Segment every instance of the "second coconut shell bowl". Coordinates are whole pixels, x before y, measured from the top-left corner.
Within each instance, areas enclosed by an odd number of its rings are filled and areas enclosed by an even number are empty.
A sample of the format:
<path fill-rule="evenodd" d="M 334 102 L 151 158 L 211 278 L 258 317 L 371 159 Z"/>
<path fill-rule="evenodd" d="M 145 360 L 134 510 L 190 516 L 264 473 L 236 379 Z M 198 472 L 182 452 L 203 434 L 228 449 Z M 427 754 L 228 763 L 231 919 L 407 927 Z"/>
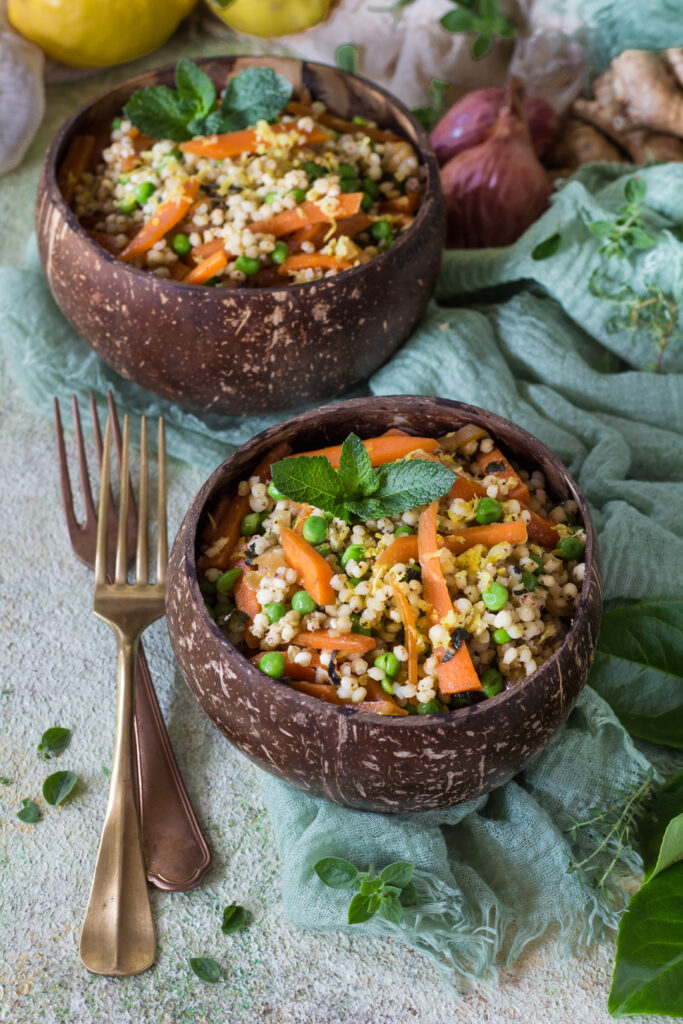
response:
<path fill-rule="evenodd" d="M 570 713 L 587 678 L 598 634 L 602 600 L 600 564 L 595 532 L 585 500 L 562 463 L 541 442 L 511 422 L 479 408 L 435 398 L 404 396 L 353 400 L 312 410 L 287 420 L 255 436 L 218 467 L 194 499 L 173 546 L 168 573 L 167 622 L 175 655 L 194 696 L 218 728 L 257 765 L 305 792 L 356 808 L 384 812 L 427 810 L 457 804 L 495 788 L 511 778 L 546 745 Z M 196 561 L 200 533 L 209 513 L 222 493 L 233 493 L 263 456 L 284 440 L 297 452 L 342 442 L 351 431 L 368 438 L 394 427 L 417 435 L 438 437 L 471 421 L 484 426 L 523 469 L 539 468 L 546 476 L 546 489 L 556 500 L 574 499 L 586 529 L 585 580 L 569 633 L 552 656 L 527 678 L 497 696 L 473 706 L 431 716 L 388 717 L 324 703 L 262 673 L 229 643 L 209 614 L 199 589 Z"/>
<path fill-rule="evenodd" d="M 414 222 L 385 253 L 358 267 L 318 282 L 263 288 L 220 289 L 182 284 L 134 269 L 102 249 L 85 232 L 63 198 L 57 182 L 58 169 L 74 134 L 93 134 L 104 140 L 109 124 L 136 90 L 158 84 L 173 85 L 174 69 L 170 66 L 129 79 L 85 106 L 58 131 L 46 154 L 38 194 L 36 217 L 40 258 L 54 298 L 73 327 L 115 371 L 158 395 L 192 409 L 234 415 L 298 407 L 338 395 L 364 381 L 395 352 L 413 331 L 431 296 L 440 265 L 444 239 L 444 209 L 436 162 L 425 131 L 398 100 L 376 85 L 330 66 L 292 59 L 263 57 L 220 57 L 197 61 L 221 91 L 231 76 L 251 66 L 269 66 L 293 82 L 295 96 L 304 88 L 345 119 L 359 114 L 405 137 L 415 148 L 426 173 L 424 196 Z"/>

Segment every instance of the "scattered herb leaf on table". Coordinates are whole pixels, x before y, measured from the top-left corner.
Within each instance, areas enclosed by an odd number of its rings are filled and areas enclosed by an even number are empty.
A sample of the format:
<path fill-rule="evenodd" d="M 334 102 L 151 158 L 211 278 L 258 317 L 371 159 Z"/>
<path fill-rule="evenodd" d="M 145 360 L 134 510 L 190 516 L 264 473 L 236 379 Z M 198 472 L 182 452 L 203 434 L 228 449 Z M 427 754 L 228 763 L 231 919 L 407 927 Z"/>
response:
<path fill-rule="evenodd" d="M 22 801 L 22 808 L 17 812 L 17 816 L 24 824 L 33 824 L 39 821 L 42 816 L 36 802 L 29 798 L 24 798 Z"/>
<path fill-rule="evenodd" d="M 195 975 L 203 981 L 214 984 L 222 979 L 222 971 L 220 966 L 215 959 L 208 957 L 190 957 L 189 961 L 191 968 Z"/>
<path fill-rule="evenodd" d="M 225 907 L 223 911 L 223 916 L 221 930 L 224 934 L 231 934 L 244 927 L 247 921 L 247 914 L 244 906 L 232 904 Z"/>
<path fill-rule="evenodd" d="M 48 760 L 62 752 L 68 747 L 72 735 L 70 730 L 62 727 L 54 727 L 45 731 L 42 736 L 41 740 L 37 747 L 37 753 L 46 760 Z"/>
<path fill-rule="evenodd" d="M 61 805 L 72 792 L 78 781 L 78 776 L 71 771 L 60 771 L 48 776 L 43 785 L 43 795 L 48 804 L 55 806 Z"/>

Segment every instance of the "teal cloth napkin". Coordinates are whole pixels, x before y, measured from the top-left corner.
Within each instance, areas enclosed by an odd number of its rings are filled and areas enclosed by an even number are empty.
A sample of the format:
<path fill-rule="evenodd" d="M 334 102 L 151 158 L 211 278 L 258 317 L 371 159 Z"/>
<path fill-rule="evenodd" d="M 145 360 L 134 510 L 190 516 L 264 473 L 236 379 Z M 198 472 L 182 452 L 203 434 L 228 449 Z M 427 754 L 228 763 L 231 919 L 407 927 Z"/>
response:
<path fill-rule="evenodd" d="M 683 574 L 683 342 L 672 339 L 659 375 L 644 369 L 655 357 L 648 340 L 606 330 L 613 309 L 588 293 L 587 280 L 597 260 L 597 242 L 587 229 L 587 221 L 612 217 L 622 202 L 623 184 L 633 169 L 595 164 L 581 171 L 555 197 L 552 208 L 511 248 L 447 253 L 435 297 L 413 337 L 367 384 L 370 394 L 435 394 L 483 406 L 516 421 L 544 441 L 575 473 L 595 515 L 604 563 L 607 600 L 674 597 Z M 584 874 L 567 869 L 592 851 L 586 839 L 571 840 L 568 827 L 591 807 L 613 804 L 615 792 L 631 790 L 651 768 L 598 695 L 588 687 L 568 722 L 542 754 L 514 781 L 475 802 L 438 812 L 393 817 L 352 811 L 304 795 L 264 774 L 263 787 L 283 865 L 283 898 L 287 918 L 305 928 L 343 928 L 349 894 L 324 887 L 312 870 L 321 856 L 344 856 L 363 869 L 402 858 L 415 862 L 420 904 L 397 926 L 376 918 L 354 930 L 396 936 L 423 951 L 447 975 L 481 976 L 550 929 L 571 948 L 596 939 L 616 923 L 621 897 L 616 882 L 607 893 L 591 889 Z M 0 268 L 0 336 L 19 386 L 31 406 L 50 416 L 52 396 L 104 394 L 109 387 L 128 412 L 166 416 L 173 455 L 211 469 L 237 445 L 280 416 L 239 419 L 192 415 L 155 398 L 111 372 L 71 330 L 53 303 L 32 244 L 25 269 Z M 683 303 L 683 248 L 672 229 L 683 221 L 683 166 L 667 164 L 639 171 L 648 185 L 648 224 L 658 243 L 626 265 L 633 288 L 654 281 Z M 558 229 L 563 237 L 558 254 L 542 262 L 530 258 L 534 245 Z M 626 867 L 637 868 L 637 857 L 625 858 Z"/>

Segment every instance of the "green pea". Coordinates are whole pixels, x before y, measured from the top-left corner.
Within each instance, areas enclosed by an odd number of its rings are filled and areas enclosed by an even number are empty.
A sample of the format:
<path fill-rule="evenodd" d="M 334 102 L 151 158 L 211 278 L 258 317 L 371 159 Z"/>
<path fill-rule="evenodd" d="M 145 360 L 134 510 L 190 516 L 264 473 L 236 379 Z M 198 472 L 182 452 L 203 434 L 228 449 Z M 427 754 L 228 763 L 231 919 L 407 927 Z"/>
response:
<path fill-rule="evenodd" d="M 351 632 L 356 634 L 368 636 L 372 636 L 372 630 L 363 626 L 360 621 L 360 616 L 356 613 L 351 613 L 351 621 L 352 625 Z"/>
<path fill-rule="evenodd" d="M 291 601 L 292 609 L 302 615 L 308 614 L 314 611 L 317 606 L 315 601 L 311 595 L 305 590 L 300 590 L 293 595 Z"/>
<path fill-rule="evenodd" d="M 119 212 L 125 215 L 129 215 L 137 208 L 137 204 L 135 200 L 129 199 L 117 203 L 117 208 Z"/>
<path fill-rule="evenodd" d="M 370 231 L 371 234 L 375 240 L 379 241 L 388 237 L 392 234 L 391 226 L 387 220 L 378 220 L 371 226 Z"/>
<path fill-rule="evenodd" d="M 122 121 L 122 117 L 117 117 L 112 120 L 111 125 L 111 130 L 117 130 L 121 127 Z"/>
<path fill-rule="evenodd" d="M 381 681 L 380 685 L 385 692 L 393 696 L 395 693 L 394 687 L 391 680 L 385 676 Z"/>
<path fill-rule="evenodd" d="M 307 161 L 303 164 L 303 168 L 309 177 L 315 180 L 324 176 L 327 174 L 326 169 L 313 161 Z"/>
<path fill-rule="evenodd" d="M 327 521 L 321 516 L 309 516 L 305 521 L 303 525 L 303 536 L 305 540 L 314 545 L 322 543 L 325 539 L 327 535 Z"/>
<path fill-rule="evenodd" d="M 363 212 L 367 212 L 373 207 L 374 201 L 372 197 L 364 190 L 363 196 L 361 200 L 360 207 Z"/>
<path fill-rule="evenodd" d="M 508 601 L 508 592 L 506 587 L 499 583 L 493 582 L 482 594 L 482 599 L 487 608 L 491 611 L 498 611 L 505 607 Z"/>
<path fill-rule="evenodd" d="M 279 621 L 286 613 L 286 606 L 280 602 L 271 602 L 264 606 L 263 610 L 270 622 L 275 623 Z"/>
<path fill-rule="evenodd" d="M 214 598 L 217 589 L 215 583 L 203 578 L 199 585 L 200 591 L 205 598 Z"/>
<path fill-rule="evenodd" d="M 240 255 L 235 261 L 234 267 L 248 276 L 252 276 L 260 270 L 261 264 L 258 258 L 254 258 L 244 255 Z"/>
<path fill-rule="evenodd" d="M 363 178 L 362 185 L 364 192 L 368 194 L 373 200 L 379 199 L 381 195 L 381 191 L 377 182 L 369 178 Z"/>
<path fill-rule="evenodd" d="M 487 697 L 492 697 L 500 693 L 504 688 L 504 681 L 501 673 L 494 668 L 489 668 L 480 678 L 481 685 Z"/>
<path fill-rule="evenodd" d="M 140 205 L 144 205 L 151 196 L 156 190 L 156 186 L 152 182 L 146 181 L 139 184 L 135 190 L 134 195 L 136 200 Z"/>
<path fill-rule="evenodd" d="M 298 188 L 294 188 L 296 189 L 291 190 L 289 194 L 293 196 L 297 204 L 304 202 L 306 198 L 306 190 Z"/>
<path fill-rule="evenodd" d="M 217 592 L 225 595 L 230 593 L 243 574 L 243 570 L 239 568 L 233 568 L 225 572 L 217 579 L 215 584 Z"/>
<path fill-rule="evenodd" d="M 356 178 L 341 178 L 339 185 L 340 191 L 343 193 L 354 193 L 360 191 L 360 184 Z"/>
<path fill-rule="evenodd" d="M 251 513 L 243 518 L 240 529 L 243 536 L 252 536 L 259 532 L 262 520 L 260 513 Z"/>
<path fill-rule="evenodd" d="M 361 561 L 365 555 L 365 546 L 358 544 L 352 545 L 345 549 L 341 557 L 341 563 L 342 567 L 346 566 L 350 560 L 357 562 Z"/>
<path fill-rule="evenodd" d="M 499 521 L 502 514 L 502 507 L 500 503 L 494 499 L 489 497 L 484 497 L 477 503 L 475 518 L 478 523 L 484 525 L 490 524 Z"/>
<path fill-rule="evenodd" d="M 538 581 L 536 577 L 533 573 L 524 570 L 521 575 L 522 583 L 526 590 L 530 592 L 534 591 L 538 585 Z"/>
<path fill-rule="evenodd" d="M 264 654 L 258 662 L 258 666 L 261 671 L 274 678 L 279 678 L 284 674 L 285 666 L 285 660 L 283 654 L 279 652 L 273 651 Z"/>
<path fill-rule="evenodd" d="M 289 250 L 287 244 L 282 241 L 277 241 L 271 253 L 271 260 L 276 264 L 282 264 L 289 254 Z"/>
<path fill-rule="evenodd" d="M 188 255 L 192 248 L 192 244 L 188 236 L 183 233 L 178 233 L 172 238 L 171 247 L 177 255 L 182 256 Z"/>
<path fill-rule="evenodd" d="M 410 527 L 406 525 L 401 525 L 395 529 L 393 536 L 396 537 L 414 535 L 414 530 Z"/>
<path fill-rule="evenodd" d="M 338 167 L 338 173 L 341 178 L 356 178 L 357 174 L 356 168 L 351 165 L 347 163 L 341 162 Z"/>
<path fill-rule="evenodd" d="M 263 204 L 272 204 L 278 197 L 277 192 L 269 192 L 263 199 Z"/>
<path fill-rule="evenodd" d="M 388 676 L 395 677 L 398 673 L 400 669 L 400 664 L 399 660 L 393 652 L 387 652 L 378 656 L 374 662 L 374 666 L 382 670 Z"/>
<path fill-rule="evenodd" d="M 358 115 L 357 115 L 352 118 L 354 124 L 361 126 L 366 126 L 370 123 L 368 120 Z"/>
<path fill-rule="evenodd" d="M 392 233 L 387 237 L 382 239 L 378 242 L 378 246 L 379 250 L 383 251 L 389 248 L 389 247 L 393 242 L 396 236 Z"/>
<path fill-rule="evenodd" d="M 585 545 L 578 537 L 569 535 L 561 538 L 558 544 L 558 548 L 563 558 L 568 561 L 579 560 L 584 552 Z"/>
<path fill-rule="evenodd" d="M 280 492 L 272 480 L 268 486 L 267 491 L 270 497 L 275 501 L 286 500 L 286 496 Z"/>
<path fill-rule="evenodd" d="M 419 715 L 426 715 L 440 713 L 443 709 L 442 705 L 437 699 L 433 699 L 427 702 L 418 704 L 417 710 Z"/>
<path fill-rule="evenodd" d="M 499 645 L 501 645 L 510 642 L 512 638 L 510 636 L 508 632 L 503 628 L 499 628 L 494 631 L 493 636 L 494 642 Z"/>

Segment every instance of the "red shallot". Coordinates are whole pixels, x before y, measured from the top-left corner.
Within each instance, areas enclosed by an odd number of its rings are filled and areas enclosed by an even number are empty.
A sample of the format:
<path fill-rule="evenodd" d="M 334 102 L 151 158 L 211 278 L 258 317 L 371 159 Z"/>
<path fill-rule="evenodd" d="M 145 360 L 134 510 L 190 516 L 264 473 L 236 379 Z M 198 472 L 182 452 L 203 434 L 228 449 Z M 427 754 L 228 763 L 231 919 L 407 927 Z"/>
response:
<path fill-rule="evenodd" d="M 505 89 L 491 87 L 474 91 L 466 95 L 447 111 L 431 133 L 430 139 L 439 164 L 443 165 L 460 152 L 484 141 L 496 120 L 505 100 Z M 525 113 L 533 146 L 537 154 L 541 155 L 557 138 L 559 131 L 558 120 L 551 106 L 541 97 L 527 96 L 525 103 Z"/>
<path fill-rule="evenodd" d="M 461 248 L 472 248 L 505 246 L 515 241 L 547 208 L 552 186 L 533 149 L 524 111 L 524 87 L 517 81 L 510 83 L 507 99 L 485 141 L 456 155 L 439 171 L 446 204 L 448 246 Z"/>

